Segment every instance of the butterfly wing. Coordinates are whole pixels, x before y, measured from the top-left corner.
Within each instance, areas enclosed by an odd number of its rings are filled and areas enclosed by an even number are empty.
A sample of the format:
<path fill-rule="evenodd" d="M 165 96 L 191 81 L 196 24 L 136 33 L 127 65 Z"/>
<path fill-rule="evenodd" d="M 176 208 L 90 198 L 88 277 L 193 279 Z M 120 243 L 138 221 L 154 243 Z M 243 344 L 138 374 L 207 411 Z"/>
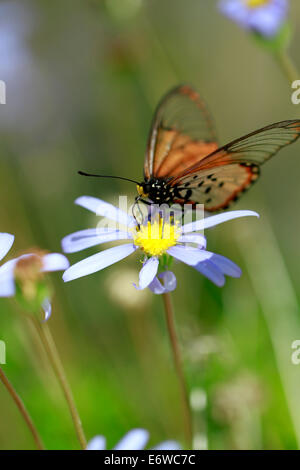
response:
<path fill-rule="evenodd" d="M 144 175 L 147 180 L 152 177 L 161 178 L 175 177 L 191 166 L 217 149 L 216 137 L 213 124 L 205 105 L 199 96 L 197 92 L 187 85 L 180 85 L 167 93 L 158 106 L 154 116 L 149 136 L 144 166 Z"/>
<path fill-rule="evenodd" d="M 290 144 L 300 137 L 300 119 L 276 123 L 253 132 L 218 149 L 188 168 L 178 176 L 171 179 L 170 184 L 177 187 L 180 196 L 176 202 L 183 203 L 205 203 L 205 209 L 211 212 L 227 208 L 230 203 L 234 201 L 256 181 L 260 172 L 260 165 L 277 153 L 282 148 Z"/>

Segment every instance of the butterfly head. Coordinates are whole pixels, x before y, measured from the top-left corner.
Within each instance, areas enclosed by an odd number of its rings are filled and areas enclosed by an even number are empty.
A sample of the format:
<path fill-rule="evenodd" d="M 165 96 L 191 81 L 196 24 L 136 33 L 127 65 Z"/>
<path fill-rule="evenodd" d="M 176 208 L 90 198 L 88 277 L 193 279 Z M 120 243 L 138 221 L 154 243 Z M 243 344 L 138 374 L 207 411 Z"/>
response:
<path fill-rule="evenodd" d="M 140 197 L 147 198 L 149 197 L 149 193 L 151 192 L 151 184 L 145 181 L 140 184 L 137 185 L 137 191 Z"/>
<path fill-rule="evenodd" d="M 174 194 L 174 188 L 171 187 L 166 179 L 158 178 L 152 178 L 147 180 L 146 180 L 141 183 L 137 185 L 137 190 L 140 198 L 146 198 L 157 204 L 161 204 L 165 203 L 169 204 L 172 203 Z"/>

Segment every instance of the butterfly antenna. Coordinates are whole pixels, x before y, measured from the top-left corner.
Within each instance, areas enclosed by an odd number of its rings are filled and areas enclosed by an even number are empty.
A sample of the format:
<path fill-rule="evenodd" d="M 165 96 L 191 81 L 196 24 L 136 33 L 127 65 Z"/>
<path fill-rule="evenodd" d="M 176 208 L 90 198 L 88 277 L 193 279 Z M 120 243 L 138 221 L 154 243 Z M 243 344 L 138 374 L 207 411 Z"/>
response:
<path fill-rule="evenodd" d="M 117 176 L 106 175 L 92 174 L 81 171 L 78 171 L 78 174 L 84 176 L 93 177 L 106 178 L 110 178 L 122 180 L 131 182 L 137 184 L 137 185 L 140 184 L 140 183 L 134 180 L 128 178 Z"/>

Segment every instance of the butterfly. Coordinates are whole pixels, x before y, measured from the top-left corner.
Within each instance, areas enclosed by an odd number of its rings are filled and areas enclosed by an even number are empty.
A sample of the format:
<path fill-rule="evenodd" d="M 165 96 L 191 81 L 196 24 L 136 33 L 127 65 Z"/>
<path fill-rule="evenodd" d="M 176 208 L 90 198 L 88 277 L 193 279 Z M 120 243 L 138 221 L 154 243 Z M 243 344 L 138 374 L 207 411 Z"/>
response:
<path fill-rule="evenodd" d="M 188 85 L 180 85 L 168 92 L 159 103 L 154 116 L 149 136 L 144 166 L 144 180 L 138 187 L 138 191 L 141 198 L 146 198 L 158 204 L 166 203 L 191 204 L 204 204 L 205 210 L 212 212 L 227 209 L 231 203 L 237 201 L 241 194 L 251 187 L 259 178 L 261 165 L 275 154 L 282 148 L 298 139 L 300 135 L 300 120 L 291 120 L 279 122 L 262 128 L 220 147 L 218 145 L 212 120 L 204 103 L 197 92 Z"/>
<path fill-rule="evenodd" d="M 140 183 L 126 178 L 116 177 L 135 182 L 137 186 L 138 196 L 135 201 L 140 200 L 149 204 L 190 204 L 194 206 L 198 204 L 204 204 L 205 211 L 214 212 L 226 209 L 259 179 L 261 165 L 277 153 L 280 149 L 297 140 L 300 135 L 300 120 L 289 120 L 275 123 L 255 131 L 220 147 L 218 145 L 213 123 L 206 106 L 196 91 L 188 85 L 184 84 L 171 89 L 161 100 L 155 112 L 150 130 L 144 164 L 144 180 Z M 87 176 L 104 176 L 90 174 L 78 172 Z"/>

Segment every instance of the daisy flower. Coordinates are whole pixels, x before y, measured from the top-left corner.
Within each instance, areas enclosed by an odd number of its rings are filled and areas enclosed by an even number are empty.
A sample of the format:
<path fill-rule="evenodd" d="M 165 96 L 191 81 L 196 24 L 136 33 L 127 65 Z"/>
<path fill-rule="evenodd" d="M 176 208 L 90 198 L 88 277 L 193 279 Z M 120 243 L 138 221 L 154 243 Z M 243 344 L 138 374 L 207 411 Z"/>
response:
<path fill-rule="evenodd" d="M 274 37 L 280 30 L 287 17 L 289 4 L 287 0 L 221 0 L 219 3 L 219 9 L 223 14 L 237 23 L 244 29 L 251 30 L 265 37 L 270 38 Z"/>
<path fill-rule="evenodd" d="M 147 430 L 141 429 L 133 429 L 126 434 L 118 443 L 113 450 L 144 450 L 149 438 L 149 434 Z M 87 450 L 106 450 L 106 440 L 104 436 L 96 436 L 88 443 Z M 157 450 L 179 450 L 181 449 L 178 443 L 174 441 L 164 441 L 152 449 Z"/>
<path fill-rule="evenodd" d="M 238 278 L 241 274 L 241 270 L 236 264 L 224 257 L 206 250 L 206 238 L 198 232 L 217 225 L 226 221 L 245 216 L 259 216 L 253 211 L 233 211 L 216 215 L 180 226 L 177 222 L 163 218 L 158 211 L 150 220 L 146 217 L 144 223 L 139 225 L 132 216 L 114 206 L 94 197 L 82 196 L 75 201 L 75 203 L 99 215 L 104 216 L 126 226 L 125 230 L 101 228 L 93 228 L 80 231 L 67 236 L 62 241 L 63 252 L 70 253 L 77 252 L 93 246 L 109 242 L 123 240 L 127 243 L 110 248 L 93 255 L 73 265 L 65 271 L 62 279 L 66 282 L 97 272 L 127 257 L 139 249 L 143 255 L 143 265 L 139 274 L 139 285 L 136 289 L 143 289 L 148 287 L 156 294 L 162 294 L 176 289 L 176 277 L 169 269 L 170 261 L 174 258 L 196 269 L 218 286 L 223 286 L 225 282 L 225 275 Z M 159 268 L 163 270 L 158 275 Z"/>
<path fill-rule="evenodd" d="M 20 301 L 26 306 L 35 307 L 44 309 L 46 321 L 51 316 L 51 304 L 49 300 L 47 286 L 44 281 L 44 274 L 48 272 L 63 270 L 67 269 L 69 265 L 67 258 L 63 255 L 58 253 L 47 253 L 38 250 L 32 253 L 25 254 L 19 257 L 6 262 L 0 268 L 0 297 L 8 297 L 17 296 Z M 12 246 L 14 241 L 14 236 L 7 233 L 0 233 L 0 260 L 4 258 Z"/>

